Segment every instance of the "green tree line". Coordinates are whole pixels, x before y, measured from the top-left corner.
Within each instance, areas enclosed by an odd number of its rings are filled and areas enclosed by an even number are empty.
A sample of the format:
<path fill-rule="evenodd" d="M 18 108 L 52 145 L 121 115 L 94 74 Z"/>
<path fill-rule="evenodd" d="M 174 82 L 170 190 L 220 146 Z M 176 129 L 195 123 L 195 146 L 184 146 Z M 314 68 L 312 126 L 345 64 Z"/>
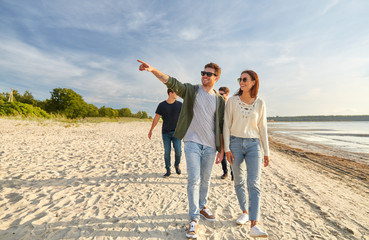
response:
<path fill-rule="evenodd" d="M 110 118 L 131 117 L 143 119 L 150 118 L 145 111 L 140 111 L 136 113 L 132 113 L 130 109 L 128 108 L 115 109 L 103 106 L 104 107 L 99 108 L 91 104 L 86 103 L 81 95 L 78 94 L 71 89 L 61 88 L 55 88 L 51 93 L 51 98 L 43 101 L 36 100 L 28 90 L 22 96 L 17 90 L 13 90 L 13 102 L 7 102 L 11 93 L 0 93 L 0 116 L 17 116 L 19 115 L 27 117 L 42 117 L 49 118 L 57 116 L 62 116 L 72 119 L 90 117 L 106 117 Z"/>

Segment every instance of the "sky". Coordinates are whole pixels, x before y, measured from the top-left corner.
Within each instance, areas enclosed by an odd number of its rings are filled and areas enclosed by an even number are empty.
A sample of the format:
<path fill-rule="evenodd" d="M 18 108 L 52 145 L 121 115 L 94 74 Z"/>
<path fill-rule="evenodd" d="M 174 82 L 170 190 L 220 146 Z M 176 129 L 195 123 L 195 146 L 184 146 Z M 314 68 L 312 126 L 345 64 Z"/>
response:
<path fill-rule="evenodd" d="M 154 116 L 157 105 L 167 98 L 166 87 L 152 73 L 139 71 L 137 59 L 141 59 L 163 72 L 185 83 L 201 84 L 200 72 L 208 62 L 215 62 L 221 67 L 222 73 L 215 87 L 228 86 L 232 96 L 239 88 L 237 80 L 244 69 L 252 69 L 259 75 L 260 85 L 258 96 L 266 102 L 267 116 L 336 115 L 369 115 L 369 0 L 312 0 L 306 1 L 286 0 L 262 1 L 244 0 L 219 0 L 207 1 L 189 0 L 175 1 L 153 0 L 77 0 L 0 0 L 0 92 L 9 92 L 12 88 L 23 94 L 27 89 L 38 101 L 50 98 L 53 88 L 69 88 L 80 94 L 87 103 L 100 107 L 130 108 L 132 112 L 146 111 L 149 116 Z"/>

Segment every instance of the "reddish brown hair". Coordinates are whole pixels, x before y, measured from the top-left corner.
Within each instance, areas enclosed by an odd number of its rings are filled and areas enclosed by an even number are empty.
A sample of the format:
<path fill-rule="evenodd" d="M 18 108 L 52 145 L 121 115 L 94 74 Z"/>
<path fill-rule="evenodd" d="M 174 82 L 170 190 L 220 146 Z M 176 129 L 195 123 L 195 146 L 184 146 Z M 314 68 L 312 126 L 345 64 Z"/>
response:
<path fill-rule="evenodd" d="M 252 81 L 255 81 L 255 83 L 253 87 L 251 88 L 250 93 L 250 94 L 252 98 L 256 98 L 258 93 L 259 85 L 259 79 L 257 73 L 251 70 L 244 70 L 241 74 L 241 75 L 245 73 L 249 75 L 250 76 Z M 239 91 L 234 95 L 238 95 L 238 96 L 242 95 L 242 91 L 243 92 L 240 88 Z"/>
<path fill-rule="evenodd" d="M 212 62 L 207 64 L 204 66 L 204 70 L 206 68 L 213 68 L 215 70 L 214 74 L 219 77 L 221 74 L 221 68 L 216 64 Z"/>

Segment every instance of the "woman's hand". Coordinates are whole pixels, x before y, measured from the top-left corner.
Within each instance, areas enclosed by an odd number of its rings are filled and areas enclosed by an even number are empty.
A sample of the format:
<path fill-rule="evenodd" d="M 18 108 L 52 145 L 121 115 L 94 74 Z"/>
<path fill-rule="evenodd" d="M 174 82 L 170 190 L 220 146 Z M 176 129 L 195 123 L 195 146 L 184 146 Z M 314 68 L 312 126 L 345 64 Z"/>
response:
<path fill-rule="evenodd" d="M 264 156 L 264 167 L 267 167 L 268 166 L 270 161 L 269 156 Z"/>
<path fill-rule="evenodd" d="M 226 158 L 229 163 L 232 164 L 234 159 L 233 155 L 231 151 L 227 152 L 226 153 Z"/>

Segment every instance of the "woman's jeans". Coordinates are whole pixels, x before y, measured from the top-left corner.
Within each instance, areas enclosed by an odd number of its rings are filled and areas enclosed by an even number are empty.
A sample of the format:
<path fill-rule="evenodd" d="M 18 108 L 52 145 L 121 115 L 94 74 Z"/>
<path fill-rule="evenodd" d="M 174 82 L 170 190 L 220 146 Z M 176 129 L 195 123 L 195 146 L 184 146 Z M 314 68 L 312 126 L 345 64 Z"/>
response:
<path fill-rule="evenodd" d="M 178 139 L 173 136 L 174 135 L 174 131 L 164 134 L 162 134 L 162 136 L 164 147 L 164 155 L 165 163 L 165 167 L 169 172 L 171 169 L 171 142 L 173 143 L 173 147 L 175 151 L 175 162 L 174 166 L 179 166 L 181 158 L 181 140 Z"/>
<path fill-rule="evenodd" d="M 258 221 L 259 217 L 260 201 L 260 182 L 261 174 L 262 156 L 262 152 L 259 139 L 257 138 L 242 138 L 231 136 L 230 143 L 230 149 L 234 157 L 232 165 L 232 169 L 234 176 L 234 184 L 236 193 L 239 203 L 241 210 L 244 211 L 248 210 L 250 220 Z M 245 186 L 246 180 L 245 171 L 247 171 L 247 185 L 249 200 L 249 207 L 247 210 L 247 206 L 246 191 Z"/>
<path fill-rule="evenodd" d="M 190 141 L 186 141 L 184 144 L 184 148 L 187 166 L 188 180 L 187 193 L 188 195 L 190 220 L 200 220 L 200 215 L 199 211 L 205 207 L 207 202 L 208 191 L 210 184 L 211 175 L 213 166 L 215 161 L 216 149 L 211 147 L 206 146 Z"/>

